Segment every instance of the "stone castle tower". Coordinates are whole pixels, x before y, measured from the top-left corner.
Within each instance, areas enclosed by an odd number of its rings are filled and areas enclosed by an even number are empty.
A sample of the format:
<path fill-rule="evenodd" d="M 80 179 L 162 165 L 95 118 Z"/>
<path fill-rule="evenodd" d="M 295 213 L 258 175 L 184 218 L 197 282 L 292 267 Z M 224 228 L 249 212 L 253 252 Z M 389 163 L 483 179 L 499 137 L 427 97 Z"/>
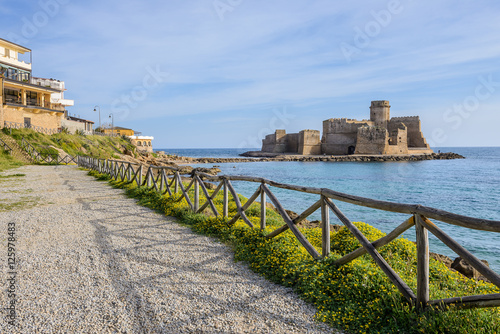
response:
<path fill-rule="evenodd" d="M 390 108 L 389 101 L 381 100 L 383 101 L 372 101 L 370 108 L 370 120 L 374 122 L 376 127 L 384 128 L 388 128 L 388 124 L 390 120 Z"/>

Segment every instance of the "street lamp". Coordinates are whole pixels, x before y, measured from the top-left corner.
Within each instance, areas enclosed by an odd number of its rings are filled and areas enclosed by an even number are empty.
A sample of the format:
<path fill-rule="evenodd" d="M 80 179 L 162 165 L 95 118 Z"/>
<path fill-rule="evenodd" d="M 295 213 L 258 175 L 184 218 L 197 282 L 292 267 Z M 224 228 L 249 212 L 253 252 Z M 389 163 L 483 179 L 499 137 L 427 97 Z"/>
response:
<path fill-rule="evenodd" d="M 102 132 L 101 123 L 101 107 L 97 106 L 94 107 L 94 112 L 97 111 L 96 108 L 99 108 L 99 132 Z"/>
<path fill-rule="evenodd" d="M 113 119 L 112 120 L 112 136 L 114 136 L 114 117 L 112 113 L 109 115 L 109 118 Z"/>

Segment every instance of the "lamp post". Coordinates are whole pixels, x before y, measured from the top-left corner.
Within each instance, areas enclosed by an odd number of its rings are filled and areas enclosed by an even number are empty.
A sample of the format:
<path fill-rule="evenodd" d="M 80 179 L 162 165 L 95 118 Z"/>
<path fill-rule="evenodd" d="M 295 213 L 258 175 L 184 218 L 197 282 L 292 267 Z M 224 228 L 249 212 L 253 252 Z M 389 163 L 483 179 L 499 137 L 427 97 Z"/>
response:
<path fill-rule="evenodd" d="M 109 115 L 109 118 L 113 119 L 112 120 L 112 136 L 114 136 L 114 117 L 112 113 Z"/>
<path fill-rule="evenodd" d="M 99 131 L 102 132 L 101 123 L 100 111 L 100 107 L 96 105 L 94 108 L 94 112 L 98 111 L 95 109 L 98 108 L 99 110 Z"/>

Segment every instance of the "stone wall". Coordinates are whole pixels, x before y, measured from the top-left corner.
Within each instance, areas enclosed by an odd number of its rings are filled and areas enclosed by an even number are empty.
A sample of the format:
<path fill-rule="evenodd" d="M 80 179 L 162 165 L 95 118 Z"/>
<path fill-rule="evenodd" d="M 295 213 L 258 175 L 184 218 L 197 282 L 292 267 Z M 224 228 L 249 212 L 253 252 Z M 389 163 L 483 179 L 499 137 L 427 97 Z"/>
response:
<path fill-rule="evenodd" d="M 421 130 L 421 124 L 419 116 L 410 116 L 408 117 L 393 117 L 390 121 L 388 126 L 390 131 L 400 123 L 404 123 L 408 130 L 408 147 L 413 148 L 430 148 L 426 141 Z"/>
<path fill-rule="evenodd" d="M 302 130 L 299 134 L 298 149 L 298 153 L 302 155 L 318 155 L 322 154 L 322 149 L 320 137 L 320 131 L 316 130 Z"/>
<path fill-rule="evenodd" d="M 283 153 L 287 150 L 286 143 L 286 139 L 287 135 L 285 130 L 276 130 L 274 134 L 267 135 L 263 141 L 262 151 L 264 152 L 277 153 Z"/>
<path fill-rule="evenodd" d="M 370 126 L 372 127 L 362 127 L 358 129 L 357 138 L 357 143 L 356 147 L 355 154 L 386 154 L 386 147 L 387 149 L 389 139 L 387 130 L 384 128 L 376 127 Z"/>
<path fill-rule="evenodd" d="M 74 134 L 78 131 L 84 132 L 84 133 L 88 132 L 86 128 L 85 123 L 77 121 L 69 120 L 63 117 L 61 121 L 61 126 L 67 129 L 69 133 Z"/>
<path fill-rule="evenodd" d="M 370 108 L 370 120 L 374 122 L 374 126 L 380 127 L 382 128 L 386 128 L 390 118 L 390 106 L 389 101 L 383 100 L 379 101 L 372 101 Z"/>
<path fill-rule="evenodd" d="M 278 130 L 273 134 L 267 135 L 263 141 L 261 152 L 280 153 L 298 153 L 299 135 L 298 133 L 286 134 L 286 130 Z"/>
<path fill-rule="evenodd" d="M 52 130 L 56 130 L 61 128 L 61 120 L 63 116 L 63 113 L 53 112 L 45 112 L 35 113 L 22 109 L 18 110 L 7 106 L 3 106 L 3 121 L 24 124 L 24 118 L 31 118 L 31 126 L 36 126 Z"/>
<path fill-rule="evenodd" d="M 285 148 L 285 153 L 298 153 L 299 147 L 298 149 L 299 139 L 299 134 L 297 133 L 290 133 L 292 134 L 287 134 L 285 138 L 285 144 L 286 150 Z"/>
<path fill-rule="evenodd" d="M 373 122 L 367 120 L 359 121 L 344 118 L 342 119 L 331 119 L 323 121 L 322 152 L 328 155 L 343 155 L 355 153 L 349 150 L 356 147 L 357 139 L 358 129 L 365 126 L 369 126 L 373 125 Z"/>
<path fill-rule="evenodd" d="M 389 145 L 386 146 L 385 154 L 408 154 L 407 137 L 407 130 L 406 126 L 402 123 L 400 123 L 400 127 L 397 129 L 392 131 L 390 135 L 389 141 Z"/>

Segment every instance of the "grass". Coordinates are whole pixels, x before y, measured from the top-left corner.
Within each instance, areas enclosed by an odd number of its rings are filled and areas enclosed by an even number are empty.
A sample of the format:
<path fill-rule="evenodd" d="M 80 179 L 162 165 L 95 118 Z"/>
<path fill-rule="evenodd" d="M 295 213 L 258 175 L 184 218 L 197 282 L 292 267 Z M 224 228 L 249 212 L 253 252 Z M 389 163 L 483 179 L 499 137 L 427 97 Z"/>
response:
<path fill-rule="evenodd" d="M 17 177 L 22 177 L 26 175 L 27 174 L 18 173 L 17 174 L 5 175 L 0 175 L 0 179 L 4 178 L 2 179 Z"/>
<path fill-rule="evenodd" d="M 131 144 L 130 140 L 126 137 L 92 136 L 75 135 L 66 133 L 60 133 L 49 135 L 36 132 L 30 129 L 8 129 L 4 128 L 3 132 L 16 140 L 20 146 L 23 137 L 42 154 L 56 154 L 59 152 L 50 146 L 53 146 L 63 150 L 67 153 L 73 156 L 82 155 L 92 156 L 97 158 L 106 159 L 117 157 L 116 153 L 121 153 L 126 149 L 132 152 L 135 150 L 135 146 Z"/>
<path fill-rule="evenodd" d="M 4 171 L 8 169 L 16 168 L 24 165 L 24 163 L 18 160 L 13 157 L 8 153 L 7 152 L 0 149 L 0 172 Z"/>
<path fill-rule="evenodd" d="M 179 200 L 179 195 L 175 194 L 171 197 L 146 188 L 111 180 L 112 186 L 126 189 L 128 195 L 138 199 L 140 204 L 151 208 L 166 215 L 178 217 L 182 223 L 199 233 L 216 237 L 233 247 L 236 260 L 248 263 L 251 269 L 272 281 L 293 288 L 301 297 L 317 307 L 316 319 L 351 333 L 500 333 L 500 308 L 465 310 L 452 309 L 442 312 L 434 310 L 418 313 L 402 296 L 367 254 L 341 267 L 334 266 L 333 261 L 359 247 L 359 243 L 345 227 L 330 234 L 332 256 L 320 262 L 313 260 L 289 230 L 270 240 L 264 236 L 285 223 L 274 210 L 267 209 L 266 214 L 268 226 L 265 231 L 249 227 L 240 220 L 231 226 L 227 225 L 228 219 L 192 213 L 189 209 L 185 199 Z M 430 266 L 430 298 L 435 299 L 500 292 L 494 285 L 466 278 L 450 270 L 443 264 L 431 259 Z M 401 238 L 379 249 L 382 255 L 392 267 L 411 288 L 416 292 L 416 246 L 408 240 Z M 354 223 L 369 240 L 373 241 L 384 235 L 380 230 L 361 222 Z M 317 250 L 321 252 L 321 229 L 300 229 Z M 259 226 L 260 206 L 254 203 L 246 213 L 255 226 Z M 222 193 L 215 198 L 216 209 L 222 213 Z M 233 200 L 229 204 L 229 216 L 236 214 L 236 205 Z M 108 177 L 94 172 L 89 173 L 103 180 Z M 247 200 L 241 195 L 242 205 Z"/>
<path fill-rule="evenodd" d="M 15 211 L 23 210 L 24 209 L 28 209 L 37 205 L 39 201 L 40 197 L 34 197 L 26 196 L 18 199 L 12 200 L 14 199 L 2 199 L 2 201 L 0 204 L 0 212 Z"/>

